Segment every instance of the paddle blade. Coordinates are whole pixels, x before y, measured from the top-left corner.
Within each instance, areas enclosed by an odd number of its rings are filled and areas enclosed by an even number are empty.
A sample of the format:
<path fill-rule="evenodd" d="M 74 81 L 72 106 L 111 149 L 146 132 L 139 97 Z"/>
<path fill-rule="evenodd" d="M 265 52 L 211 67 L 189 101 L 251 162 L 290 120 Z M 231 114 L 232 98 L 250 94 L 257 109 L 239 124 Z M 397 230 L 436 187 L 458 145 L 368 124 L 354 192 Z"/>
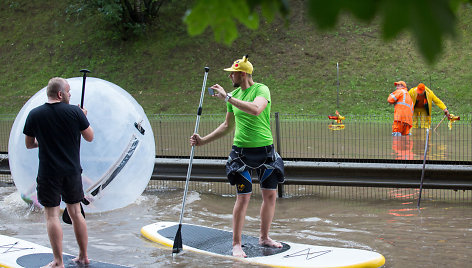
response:
<path fill-rule="evenodd" d="M 67 210 L 67 208 L 65 208 L 62 216 L 63 222 L 67 224 L 72 224 L 72 222 Z"/>
<path fill-rule="evenodd" d="M 178 254 L 181 250 L 182 252 L 182 240 L 181 229 L 182 225 L 180 223 L 176 234 L 174 240 L 173 248 L 172 253 L 174 254 Z"/>
<path fill-rule="evenodd" d="M 64 223 L 68 224 L 72 224 L 72 221 L 68 212 L 67 208 L 67 206 L 64 210 L 62 217 L 62 218 L 64 222 Z M 85 214 L 82 206 L 80 203 L 81 213 L 85 219 Z"/>

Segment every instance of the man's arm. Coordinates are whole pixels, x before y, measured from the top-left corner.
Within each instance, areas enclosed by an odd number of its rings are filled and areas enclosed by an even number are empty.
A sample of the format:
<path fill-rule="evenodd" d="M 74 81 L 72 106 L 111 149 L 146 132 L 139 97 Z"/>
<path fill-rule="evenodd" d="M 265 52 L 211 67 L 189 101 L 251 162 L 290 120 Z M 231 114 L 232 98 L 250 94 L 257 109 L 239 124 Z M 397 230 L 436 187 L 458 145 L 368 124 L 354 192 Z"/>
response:
<path fill-rule="evenodd" d="M 228 102 L 232 104 L 232 105 L 245 112 L 252 115 L 257 116 L 265 109 L 268 103 L 268 100 L 261 96 L 257 96 L 254 100 L 253 102 L 248 102 L 233 98 L 230 98 Z"/>
<path fill-rule="evenodd" d="M 81 130 L 81 134 L 86 141 L 91 142 L 93 140 L 94 136 L 94 132 L 92 127 L 90 125 L 89 127 L 82 131 Z"/>
<path fill-rule="evenodd" d="M 393 104 L 397 102 L 398 100 L 397 91 L 396 91 L 392 93 L 391 93 L 388 98 L 387 101 L 391 104 Z"/>
<path fill-rule="evenodd" d="M 227 112 L 225 120 L 222 124 L 217 127 L 214 131 L 207 135 L 203 137 L 199 137 L 201 136 L 195 132 L 190 138 L 190 145 L 192 146 L 197 145 L 195 146 L 200 146 L 209 143 L 222 137 L 226 135 L 234 129 L 235 123 L 234 113 Z"/>
<path fill-rule="evenodd" d="M 231 97 L 228 102 L 232 104 L 232 105 L 245 112 L 252 115 L 257 116 L 265 109 L 268 103 L 267 99 L 261 96 L 258 96 L 251 102 L 244 101 Z M 216 84 L 210 87 L 218 92 L 215 96 L 223 100 L 226 98 L 227 94 L 224 89 L 224 88 L 217 84 Z"/>
<path fill-rule="evenodd" d="M 81 131 L 81 134 L 84 139 L 89 142 L 91 142 L 92 141 L 94 137 L 94 133 L 93 128 L 89 125 L 86 129 Z M 84 108 L 80 107 L 80 105 L 77 105 L 82 111 L 85 116 L 87 116 L 87 110 Z M 82 120 L 87 121 L 85 118 Z"/>
<path fill-rule="evenodd" d="M 449 116 L 449 113 L 445 104 L 431 91 L 430 92 L 430 96 L 432 100 L 440 109 L 444 111 L 445 114 Z"/>
<path fill-rule="evenodd" d="M 38 143 L 35 137 L 30 137 L 32 136 L 25 135 L 25 144 L 27 149 L 31 149 L 39 147 Z"/>

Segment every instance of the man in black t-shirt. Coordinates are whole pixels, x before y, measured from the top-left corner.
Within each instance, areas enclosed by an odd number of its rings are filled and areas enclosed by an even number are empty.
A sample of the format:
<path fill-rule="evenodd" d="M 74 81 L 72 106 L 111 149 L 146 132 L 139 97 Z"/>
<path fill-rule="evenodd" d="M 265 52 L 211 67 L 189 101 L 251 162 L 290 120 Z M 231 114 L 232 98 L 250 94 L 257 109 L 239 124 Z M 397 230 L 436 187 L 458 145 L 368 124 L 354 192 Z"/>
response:
<path fill-rule="evenodd" d="M 61 197 L 66 204 L 73 226 L 80 252 L 78 257 L 74 261 L 84 264 L 88 264 L 87 247 L 88 239 L 86 222 L 81 213 L 80 202 L 84 197 L 81 177 L 82 169 L 80 163 L 80 143 L 81 135 L 87 141 L 91 142 L 95 134 L 86 117 L 87 110 L 69 104 L 70 96 L 70 86 L 65 79 L 56 77 L 49 81 L 47 89 L 48 102 L 31 110 L 26 120 L 23 132 L 25 136 L 25 144 L 28 149 L 39 147 L 39 165 L 37 179 L 37 192 L 38 200 L 45 208 L 48 234 L 55 259 L 45 267 L 64 267 L 62 255 L 62 230 L 59 218 Z"/>

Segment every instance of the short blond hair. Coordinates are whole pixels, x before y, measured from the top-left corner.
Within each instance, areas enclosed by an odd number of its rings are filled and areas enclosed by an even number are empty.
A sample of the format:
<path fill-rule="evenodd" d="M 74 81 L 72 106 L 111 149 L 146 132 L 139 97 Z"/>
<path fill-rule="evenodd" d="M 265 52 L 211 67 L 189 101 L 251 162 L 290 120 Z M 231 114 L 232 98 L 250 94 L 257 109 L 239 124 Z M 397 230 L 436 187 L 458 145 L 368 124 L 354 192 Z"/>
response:
<path fill-rule="evenodd" d="M 47 88 L 47 94 L 48 98 L 56 98 L 59 91 L 64 92 L 67 84 L 67 82 L 65 79 L 58 77 L 54 77 L 49 80 Z"/>

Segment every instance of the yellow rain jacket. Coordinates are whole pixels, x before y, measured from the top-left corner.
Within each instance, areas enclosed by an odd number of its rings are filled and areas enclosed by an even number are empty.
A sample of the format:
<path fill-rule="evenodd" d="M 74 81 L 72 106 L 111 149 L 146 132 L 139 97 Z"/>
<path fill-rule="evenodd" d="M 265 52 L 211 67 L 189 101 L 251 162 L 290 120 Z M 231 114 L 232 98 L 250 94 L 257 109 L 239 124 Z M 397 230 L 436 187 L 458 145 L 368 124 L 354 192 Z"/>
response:
<path fill-rule="evenodd" d="M 410 95 L 414 105 L 415 106 L 413 114 L 413 128 L 429 128 L 431 124 L 432 105 L 433 101 L 442 111 L 447 108 L 445 104 L 434 94 L 432 90 L 425 86 L 425 92 L 427 101 L 427 105 L 422 108 L 416 108 L 417 91 L 417 87 L 411 88 L 409 91 L 409 95 Z"/>

